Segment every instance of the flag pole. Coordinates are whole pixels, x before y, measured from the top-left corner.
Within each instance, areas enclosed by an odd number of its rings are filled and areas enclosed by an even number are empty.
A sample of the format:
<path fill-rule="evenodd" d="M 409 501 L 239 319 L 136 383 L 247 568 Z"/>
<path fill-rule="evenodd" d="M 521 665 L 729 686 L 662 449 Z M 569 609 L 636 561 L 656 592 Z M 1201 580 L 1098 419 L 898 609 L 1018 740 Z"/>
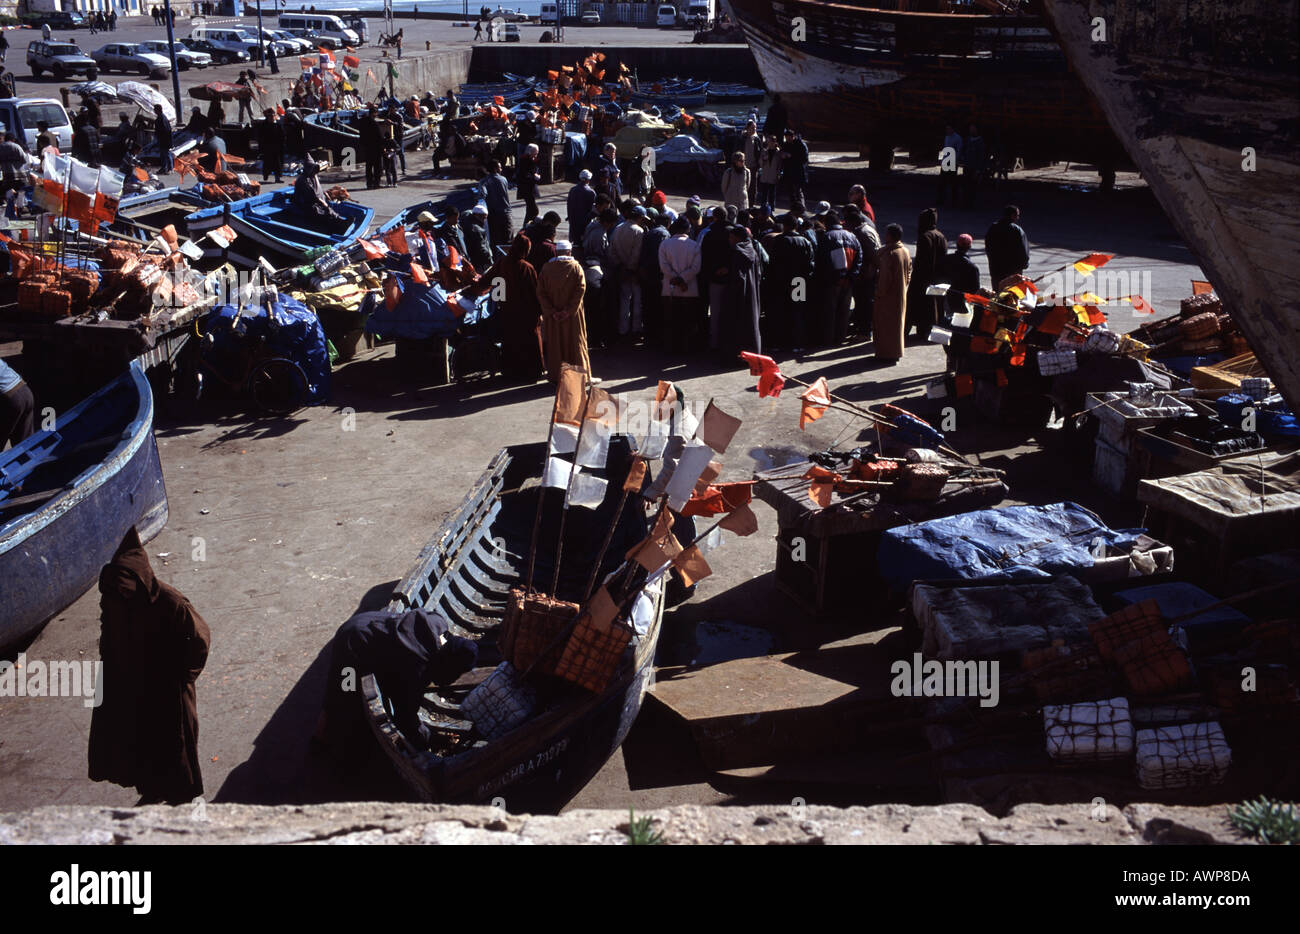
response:
<path fill-rule="evenodd" d="M 526 592 L 531 593 L 533 589 L 533 583 L 536 553 L 538 544 L 546 487 L 543 482 L 538 489 L 538 498 L 529 553 L 528 573 L 526 580 Z M 548 427 L 546 446 L 543 458 L 542 478 L 544 482 L 547 464 L 549 460 L 555 420 L 558 410 L 558 406 L 560 386 L 557 379 L 556 394 L 553 404 L 552 414 Z"/>
<path fill-rule="evenodd" d="M 580 469 L 578 462 L 582 437 L 587 420 L 586 415 L 589 405 L 592 386 L 588 383 L 580 416 L 577 440 L 575 444 L 574 464 L 568 480 L 561 515 L 558 534 L 552 585 L 550 595 L 558 600 L 558 586 L 563 552 L 564 532 L 574 480 Z"/>

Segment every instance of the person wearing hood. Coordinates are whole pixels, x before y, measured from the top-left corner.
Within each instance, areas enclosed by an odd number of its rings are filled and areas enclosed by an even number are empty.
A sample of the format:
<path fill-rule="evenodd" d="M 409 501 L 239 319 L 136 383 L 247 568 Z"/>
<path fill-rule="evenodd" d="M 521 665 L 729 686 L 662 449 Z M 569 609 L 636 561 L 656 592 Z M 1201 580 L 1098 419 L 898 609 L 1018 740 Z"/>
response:
<path fill-rule="evenodd" d="M 724 359 L 731 360 L 742 350 L 762 354 L 760 323 L 760 294 L 761 266 L 758 253 L 747 229 L 734 224 L 728 230 L 730 247 L 727 260 L 728 266 L 722 333 L 721 348 Z"/>
<path fill-rule="evenodd" d="M 196 682 L 207 661 L 211 631 L 197 611 L 179 591 L 156 578 L 136 529 L 132 526 L 99 577 L 101 614 L 99 703 L 92 715 L 88 749 L 88 777 L 93 781 L 105 781 L 139 790 L 141 804 L 164 803 L 174 805 L 187 803 L 204 792 L 199 759 Z"/>
<path fill-rule="evenodd" d="M 461 225 L 466 254 L 474 268 L 480 271 L 488 269 L 492 264 L 492 255 L 488 240 L 487 221 L 488 213 L 485 205 L 477 204 L 461 218 Z"/>
<path fill-rule="evenodd" d="M 588 352 L 583 302 L 585 291 L 585 277 L 581 266 L 572 256 L 572 247 L 570 241 L 562 240 L 555 244 L 556 256 L 544 265 L 538 275 L 538 297 L 542 314 L 546 363 L 548 377 L 552 383 L 557 383 L 564 362 L 582 368 L 590 377 L 591 367 Z"/>
<path fill-rule="evenodd" d="M 331 225 L 338 225 L 343 219 L 330 205 L 319 179 L 320 164 L 309 159 L 303 163 L 301 172 L 294 184 L 291 202 L 297 209 L 314 216 Z"/>
<path fill-rule="evenodd" d="M 886 229 L 885 244 L 878 255 L 879 270 L 874 307 L 873 337 L 875 357 L 884 363 L 895 364 L 902 358 L 904 347 L 906 296 L 911 274 L 911 257 L 902 241 L 902 227 L 891 223 Z"/>
<path fill-rule="evenodd" d="M 501 327 L 501 372 L 508 380 L 529 383 L 535 382 L 543 373 L 543 347 L 537 271 L 527 258 L 533 245 L 526 235 L 520 234 L 513 239 L 508 253 L 485 271 L 471 291 L 478 293 L 492 290 L 496 304 L 495 313 Z"/>
<path fill-rule="evenodd" d="M 814 292 L 814 248 L 812 242 L 798 230 L 798 218 L 788 212 L 780 218 L 780 233 L 770 236 L 766 242 L 770 263 L 765 279 L 770 343 L 781 349 L 803 350 L 809 335 L 808 321 Z"/>
<path fill-rule="evenodd" d="M 854 203 L 845 207 L 845 227 L 856 236 L 861 247 L 862 267 L 852 286 L 853 304 L 852 322 L 854 331 L 861 340 L 869 339 L 872 333 L 874 296 L 877 274 L 876 258 L 881 245 L 878 232 L 873 222 L 867 218 Z"/>
<path fill-rule="evenodd" d="M 905 332 L 914 327 L 918 338 L 926 341 L 937 318 L 939 300 L 926 294 L 929 287 L 937 282 L 938 270 L 947 252 L 947 239 L 937 225 L 937 209 L 928 208 L 919 215 L 917 246 L 908 287 Z"/>
<path fill-rule="evenodd" d="M 663 284 L 659 261 L 659 248 L 669 237 L 668 222 L 665 216 L 653 208 L 647 208 L 646 229 L 641 242 L 639 277 L 642 295 L 642 312 L 647 343 L 662 340 L 664 336 L 663 305 L 661 293 Z"/>
<path fill-rule="evenodd" d="M 569 229 L 569 239 L 581 245 L 581 240 L 591 220 L 595 215 L 595 205 L 597 193 L 591 185 L 592 173 L 584 168 L 579 174 L 579 180 L 568 192 L 566 201 Z"/>
<path fill-rule="evenodd" d="M 473 668 L 478 656 L 475 641 L 453 634 L 449 621 L 441 614 L 420 607 L 399 613 L 387 610 L 356 613 L 339 628 L 332 641 L 325 699 L 316 737 L 342 752 L 350 750 L 353 740 L 361 736 L 365 728 L 361 715 L 360 684 L 362 677 L 373 674 L 383 695 L 392 705 L 395 723 L 409 743 L 422 749 L 429 747 L 430 731 L 418 716 L 428 685 L 448 686 Z"/>

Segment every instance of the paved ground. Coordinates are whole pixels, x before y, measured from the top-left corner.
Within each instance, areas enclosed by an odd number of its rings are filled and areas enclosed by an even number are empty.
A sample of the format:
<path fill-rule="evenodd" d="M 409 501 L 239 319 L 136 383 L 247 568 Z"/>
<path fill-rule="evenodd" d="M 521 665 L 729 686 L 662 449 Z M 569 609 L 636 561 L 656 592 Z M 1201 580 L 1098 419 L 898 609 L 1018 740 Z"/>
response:
<path fill-rule="evenodd" d="M 332 402 L 281 420 L 251 419 L 232 407 L 195 408 L 177 399 L 162 400 L 156 430 L 172 508 L 170 523 L 149 548 L 161 577 L 185 591 L 213 628 L 212 652 L 199 686 L 201 755 L 209 799 L 255 803 L 385 799 L 402 794 L 383 766 L 360 749 L 354 775 L 310 756 L 306 747 L 322 688 L 323 650 L 336 627 L 358 607 L 380 605 L 433 529 L 503 444 L 543 437 L 549 397 L 544 383 L 525 388 L 485 382 L 437 388 L 401 384 L 390 348 L 379 348 L 336 371 Z M 1061 168 L 1015 178 L 1004 191 L 983 193 L 976 211 L 943 210 L 939 222 L 951 239 L 965 230 L 979 237 L 1007 199 L 1020 202 L 1033 248 L 1032 273 L 1048 271 L 1095 249 L 1120 254 L 1113 266 L 1152 277 L 1147 296 L 1162 313 L 1173 309 L 1200 271 L 1144 187 L 1122 175 L 1122 191 L 1108 197 L 1081 188 L 1090 176 Z M 674 360 L 645 349 L 595 353 L 593 366 L 611 391 L 641 392 L 663 376 L 683 386 L 689 399 L 712 397 L 746 423 L 727 455 L 725 478 L 736 478 L 855 436 L 858 429 L 833 412 L 800 434 L 795 399 L 759 400 L 746 370 L 702 356 Z M 693 601 L 669 614 L 660 662 L 675 663 L 695 658 L 699 623 L 737 623 L 772 631 L 774 649 L 810 648 L 852 634 L 856 621 L 813 626 L 772 585 L 774 513 L 760 504 L 761 532 L 726 545 Z M 131 804 L 132 791 L 86 781 L 85 753 L 91 713 L 78 700 L 0 698 L 0 811 L 54 804 Z M 646 714 L 619 753 L 573 803 L 581 807 L 646 808 L 736 800 L 733 792 L 710 785 L 689 742 L 653 713 Z M 1016 500 L 1049 503 L 1070 494 L 1116 522 L 1133 519 L 1086 488 L 1087 464 L 1064 462 L 1045 439 L 990 426 L 964 414 L 953 443 L 1011 469 Z M 902 365 L 884 372 L 874 369 L 869 344 L 854 344 L 782 363 L 804 380 L 826 375 L 834 390 L 859 401 L 919 399 L 925 381 L 943 367 L 937 346 L 911 346 Z M 916 214 L 933 199 L 934 178 L 906 171 L 874 180 L 852 155 L 818 154 L 812 196 L 840 201 L 852 182 L 866 180 L 881 224 L 897 220 L 914 243 Z M 98 597 L 88 594 L 53 620 L 26 650 L 32 660 L 96 657 Z M 398 189 L 354 193 L 376 207 L 379 219 L 456 183 L 415 174 L 429 163 L 422 154 L 409 154 L 412 176 Z M 566 185 L 547 187 L 542 207 L 561 209 Z M 194 537 L 206 540 L 206 561 L 190 560 Z M 356 411 L 355 431 L 345 431 L 344 407 Z M 676 207 L 691 190 L 668 189 Z M 760 789 L 740 795 L 753 801 L 772 794 Z M 1133 326 L 1121 311 L 1116 327 Z"/>

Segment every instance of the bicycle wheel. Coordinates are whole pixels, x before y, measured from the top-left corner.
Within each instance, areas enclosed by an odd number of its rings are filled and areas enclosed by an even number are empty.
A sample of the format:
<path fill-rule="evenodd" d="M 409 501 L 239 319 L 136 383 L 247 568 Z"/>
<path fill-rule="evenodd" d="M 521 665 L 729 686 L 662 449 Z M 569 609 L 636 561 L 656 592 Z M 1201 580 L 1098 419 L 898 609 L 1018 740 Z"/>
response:
<path fill-rule="evenodd" d="M 303 370 L 294 362 L 285 358 L 271 358 L 258 365 L 251 374 L 248 381 L 248 393 L 258 407 L 269 414 L 287 415 L 301 407 L 307 391 L 307 379 Z"/>

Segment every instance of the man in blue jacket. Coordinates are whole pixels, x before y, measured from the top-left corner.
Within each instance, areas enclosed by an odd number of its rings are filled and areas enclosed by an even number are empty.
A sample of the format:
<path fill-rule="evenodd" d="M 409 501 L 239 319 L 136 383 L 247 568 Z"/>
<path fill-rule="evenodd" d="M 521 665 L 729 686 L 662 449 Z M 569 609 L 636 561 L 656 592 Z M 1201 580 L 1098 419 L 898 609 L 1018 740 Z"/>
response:
<path fill-rule="evenodd" d="M 862 267 L 862 248 L 857 236 L 843 227 L 838 212 L 830 211 L 824 215 L 825 231 L 816 241 L 816 279 L 821 291 L 821 300 L 816 311 L 820 316 L 820 340 L 826 346 L 837 346 L 847 339 L 851 310 L 852 286 Z"/>

